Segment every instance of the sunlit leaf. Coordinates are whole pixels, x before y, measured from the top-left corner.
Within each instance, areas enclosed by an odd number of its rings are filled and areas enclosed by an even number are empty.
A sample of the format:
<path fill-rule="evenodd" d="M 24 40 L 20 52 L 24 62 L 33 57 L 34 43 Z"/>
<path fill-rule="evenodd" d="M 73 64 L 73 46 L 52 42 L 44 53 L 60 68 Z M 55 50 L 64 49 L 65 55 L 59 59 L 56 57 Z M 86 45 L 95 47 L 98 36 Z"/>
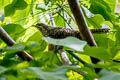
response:
<path fill-rule="evenodd" d="M 97 47 L 92 47 L 87 45 L 87 42 L 78 39 L 73 37 L 69 37 L 62 39 L 55 39 L 48 37 L 43 38 L 45 40 L 42 40 L 42 34 L 32 27 L 32 25 L 34 25 L 40 22 L 41 23 L 45 23 L 52 26 L 52 22 L 53 24 L 54 22 L 57 27 L 64 27 L 68 28 L 72 27 L 74 30 L 78 29 L 76 22 L 69 5 L 68 4 L 67 0 L 0 0 L 0 24 L 12 39 L 16 41 L 16 44 L 12 46 L 8 46 L 3 40 L 0 40 L 0 80 L 55 80 L 69 80 L 67 79 L 74 80 L 96 80 L 94 79 L 98 78 L 101 80 L 119 80 L 120 66 L 119 62 L 120 60 L 120 31 L 119 27 L 120 22 L 119 5 L 120 1 L 116 0 L 79 0 L 80 6 L 85 16 L 86 21 L 88 24 L 89 28 L 109 28 L 111 32 L 105 33 L 101 33 L 93 34 Z M 72 51 L 78 57 L 86 62 L 91 64 L 91 59 L 89 58 L 93 57 L 96 58 L 100 60 L 98 63 L 93 65 L 93 67 L 98 68 L 100 68 L 102 71 L 99 72 L 99 74 L 95 72 L 96 69 L 90 67 L 80 63 L 74 56 L 69 54 L 69 52 L 66 52 L 67 55 L 69 59 L 72 63 L 72 65 L 64 65 L 61 59 L 61 56 L 53 51 L 49 51 L 48 47 L 50 46 L 48 44 L 64 46 L 65 51 Z M 17 56 L 16 53 L 17 52 L 25 51 L 24 50 L 34 58 L 35 59 L 29 62 L 24 61 Z M 86 73 L 84 75 L 78 74 L 81 73 L 84 72 Z M 49 13 L 54 13 L 51 17 Z M 67 71 L 69 74 L 69 76 L 67 76 Z M 74 65 L 76 66 L 71 66 Z"/>
<path fill-rule="evenodd" d="M 23 62 L 17 65 L 16 66 L 16 67 L 14 68 L 19 69 L 25 68 L 29 66 L 28 62 Z"/>
<path fill-rule="evenodd" d="M 5 10 L 5 14 L 6 18 L 8 16 L 13 16 L 16 10 L 21 10 L 26 8 L 27 7 L 27 3 L 23 0 L 14 0 L 12 3 L 7 5 L 4 10 Z"/>
<path fill-rule="evenodd" d="M 49 37 L 45 37 L 44 40 L 52 44 L 64 46 L 71 48 L 77 51 L 83 51 L 84 46 L 85 48 L 86 42 L 84 41 L 82 41 L 78 39 L 73 37 L 69 37 L 64 39 L 53 39 Z"/>

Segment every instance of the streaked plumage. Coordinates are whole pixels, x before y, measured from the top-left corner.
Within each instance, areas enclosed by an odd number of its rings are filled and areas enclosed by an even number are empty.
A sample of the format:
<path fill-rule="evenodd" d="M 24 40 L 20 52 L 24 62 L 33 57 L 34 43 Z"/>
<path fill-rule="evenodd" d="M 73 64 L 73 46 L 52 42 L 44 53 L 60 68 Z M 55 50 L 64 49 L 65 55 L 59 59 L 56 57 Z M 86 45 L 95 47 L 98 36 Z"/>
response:
<path fill-rule="evenodd" d="M 46 25 L 42 23 L 39 23 L 35 25 L 41 32 L 44 36 L 48 36 L 52 38 L 59 39 L 65 38 L 70 36 L 75 37 L 79 39 L 81 39 L 80 32 L 75 30 L 67 29 L 69 28 L 57 27 L 53 27 Z M 108 28 L 104 29 L 90 29 L 92 33 L 104 33 L 109 32 L 110 29 L 106 29 Z"/>

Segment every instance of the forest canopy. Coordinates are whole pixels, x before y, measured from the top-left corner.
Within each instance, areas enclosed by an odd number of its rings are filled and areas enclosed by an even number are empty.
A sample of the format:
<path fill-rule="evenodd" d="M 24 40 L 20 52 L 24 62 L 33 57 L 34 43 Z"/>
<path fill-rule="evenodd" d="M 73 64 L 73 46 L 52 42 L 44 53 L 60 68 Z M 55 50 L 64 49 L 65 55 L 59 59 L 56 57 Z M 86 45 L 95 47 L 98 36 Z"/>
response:
<path fill-rule="evenodd" d="M 120 80 L 120 22 L 120 0 L 0 0 L 0 58 L 0 80 Z"/>

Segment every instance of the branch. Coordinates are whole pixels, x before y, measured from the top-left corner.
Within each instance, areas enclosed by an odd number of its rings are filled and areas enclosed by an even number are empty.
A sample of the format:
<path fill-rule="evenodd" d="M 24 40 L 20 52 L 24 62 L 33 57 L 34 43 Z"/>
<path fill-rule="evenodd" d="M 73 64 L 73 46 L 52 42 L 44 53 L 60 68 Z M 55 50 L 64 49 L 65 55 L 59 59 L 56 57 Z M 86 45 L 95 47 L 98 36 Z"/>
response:
<path fill-rule="evenodd" d="M 59 49 L 58 52 L 60 54 L 62 61 L 66 64 L 67 64 L 71 65 L 72 63 L 69 59 L 66 53 L 63 49 Z"/>
<path fill-rule="evenodd" d="M 91 68 L 93 68 L 93 65 L 95 64 L 90 64 L 86 62 L 80 58 L 75 54 L 74 55 L 73 51 L 67 50 L 66 51 L 77 60 L 83 64 Z"/>
<path fill-rule="evenodd" d="M 16 43 L 7 33 L 0 25 L 0 37 L 8 46 L 12 46 Z M 29 61 L 33 60 L 33 57 L 30 55 L 25 51 L 23 52 L 19 52 L 15 53 L 23 60 L 25 60 Z"/>
<path fill-rule="evenodd" d="M 67 64 L 72 65 L 72 63 L 69 59 L 64 49 L 63 50 L 63 46 L 57 46 L 56 44 L 54 52 L 57 53 L 59 53 L 61 58 L 63 62 L 63 63 Z"/>
<path fill-rule="evenodd" d="M 85 65 L 86 64 L 88 64 L 86 62 L 81 59 L 71 51 L 70 50 L 66 50 L 67 52 L 80 62 Z"/>
<path fill-rule="evenodd" d="M 71 10 L 75 19 L 79 29 L 81 37 L 82 37 L 82 39 L 87 41 L 89 45 L 93 46 L 97 46 L 97 45 L 88 27 L 88 25 L 86 21 L 80 6 L 79 2 L 76 0 L 67 0 L 69 4 Z"/>
<path fill-rule="evenodd" d="M 96 46 L 97 48 L 97 45 L 93 37 L 91 32 L 88 27 L 88 25 L 86 21 L 83 13 L 79 3 L 78 0 L 67 0 L 71 10 L 75 19 L 79 29 L 80 33 L 82 39 L 87 41 L 87 43 L 91 46 Z M 99 59 L 98 59 L 91 57 L 92 62 L 95 63 L 99 62 Z M 98 72 L 98 68 L 97 70 L 94 71 Z"/>
<path fill-rule="evenodd" d="M 55 52 L 58 52 L 60 55 L 63 62 L 63 63 L 68 64 L 72 64 L 72 63 L 69 59 L 66 53 L 63 49 L 64 48 L 60 46 L 56 46 L 56 49 L 58 47 L 57 51 Z M 52 13 L 49 14 L 51 22 L 54 27 L 56 27 L 55 21 L 54 21 Z"/>

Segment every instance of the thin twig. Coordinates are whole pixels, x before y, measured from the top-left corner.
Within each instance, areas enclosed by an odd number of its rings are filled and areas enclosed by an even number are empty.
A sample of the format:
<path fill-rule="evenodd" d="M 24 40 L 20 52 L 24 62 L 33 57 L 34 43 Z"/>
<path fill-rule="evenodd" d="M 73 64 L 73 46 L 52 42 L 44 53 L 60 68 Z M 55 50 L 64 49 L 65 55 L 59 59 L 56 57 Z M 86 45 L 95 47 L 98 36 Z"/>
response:
<path fill-rule="evenodd" d="M 59 54 L 60 54 L 62 61 L 66 64 L 72 64 L 72 63 L 69 59 L 66 53 L 63 49 L 63 46 L 61 49 L 58 45 L 57 47 L 59 47 L 59 49 L 57 49 Z M 56 26 L 52 13 L 49 14 L 51 22 L 54 27 L 56 27 Z"/>
<path fill-rule="evenodd" d="M 70 50 L 66 50 L 67 52 L 77 60 L 83 64 L 89 67 L 93 68 L 93 65 L 95 64 L 90 64 L 86 62 L 80 58 L 75 54 L 71 51 Z"/>
<path fill-rule="evenodd" d="M 55 11 L 50 14 L 54 15 L 59 12 L 62 8 L 58 7 L 56 10 L 57 11 Z"/>
<path fill-rule="evenodd" d="M 67 64 L 72 65 L 72 63 L 69 59 L 64 49 L 63 50 L 63 46 L 57 46 L 54 48 L 56 48 L 54 52 L 57 53 L 58 52 L 59 53 L 62 60 L 64 64 Z"/>
<path fill-rule="evenodd" d="M 56 27 L 55 21 L 54 21 L 53 17 L 53 13 L 49 13 L 50 19 L 52 26 Z"/>

